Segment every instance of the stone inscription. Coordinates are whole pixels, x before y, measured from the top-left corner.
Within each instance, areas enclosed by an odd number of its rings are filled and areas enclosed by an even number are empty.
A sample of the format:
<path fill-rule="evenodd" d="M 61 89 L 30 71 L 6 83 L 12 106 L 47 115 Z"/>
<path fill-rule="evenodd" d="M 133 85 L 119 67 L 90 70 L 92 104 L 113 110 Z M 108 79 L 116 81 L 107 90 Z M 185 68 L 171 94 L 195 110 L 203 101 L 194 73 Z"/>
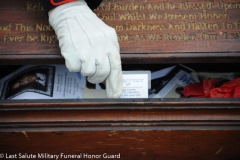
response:
<path fill-rule="evenodd" d="M 98 8 L 94 10 L 97 16 L 110 26 L 116 29 L 120 44 L 131 43 L 150 43 L 152 44 L 157 41 L 176 42 L 174 43 L 189 42 L 200 43 L 206 41 L 230 41 L 235 40 L 239 42 L 240 38 L 240 20 L 239 16 L 240 10 L 240 1 L 216 0 L 205 0 L 201 1 L 191 0 L 176 1 L 172 0 L 134 0 L 128 1 L 120 0 L 118 1 L 104 0 Z M 39 23 L 19 22 L 21 23 L 10 22 L 6 23 L 0 22 L 0 32 L 2 32 L 2 40 L 4 43 L 13 42 L 17 43 L 28 42 L 41 42 L 49 44 L 57 43 L 57 38 L 52 28 L 49 24 Z M 39 12 L 43 12 L 43 8 L 38 0 L 35 2 L 27 1 L 23 10 L 32 14 Z"/>

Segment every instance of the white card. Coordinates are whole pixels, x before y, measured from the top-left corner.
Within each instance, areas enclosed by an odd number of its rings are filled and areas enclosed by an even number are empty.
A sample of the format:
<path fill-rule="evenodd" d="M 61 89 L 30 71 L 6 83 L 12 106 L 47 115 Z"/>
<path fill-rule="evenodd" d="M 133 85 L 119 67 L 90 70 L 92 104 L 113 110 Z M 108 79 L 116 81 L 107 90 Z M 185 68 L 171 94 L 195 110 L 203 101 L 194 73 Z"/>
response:
<path fill-rule="evenodd" d="M 141 73 L 137 74 L 136 73 L 134 74 L 123 74 L 123 92 L 121 98 L 148 98 L 149 82 L 149 74 L 146 73 L 142 74 Z"/>

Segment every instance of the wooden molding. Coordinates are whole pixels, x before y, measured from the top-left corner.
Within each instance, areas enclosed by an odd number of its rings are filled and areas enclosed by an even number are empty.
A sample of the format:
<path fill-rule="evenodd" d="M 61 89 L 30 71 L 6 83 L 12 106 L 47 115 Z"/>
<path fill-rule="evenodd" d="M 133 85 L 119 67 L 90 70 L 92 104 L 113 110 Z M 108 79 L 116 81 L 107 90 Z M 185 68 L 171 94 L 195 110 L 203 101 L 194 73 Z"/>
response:
<path fill-rule="evenodd" d="M 5 101 L 5 100 L 0 103 L 0 111 L 2 116 L 0 118 L 0 131 L 8 131 L 37 130 L 118 130 L 134 130 L 138 129 L 143 130 L 183 130 L 190 129 L 197 130 L 201 129 L 210 130 L 240 130 L 240 102 L 236 99 L 232 99 L 222 100 L 214 99 L 210 101 L 203 101 L 200 99 L 188 100 L 150 100 L 122 100 L 114 101 L 104 99 L 106 100 L 48 100 L 46 103 L 44 100 Z"/>

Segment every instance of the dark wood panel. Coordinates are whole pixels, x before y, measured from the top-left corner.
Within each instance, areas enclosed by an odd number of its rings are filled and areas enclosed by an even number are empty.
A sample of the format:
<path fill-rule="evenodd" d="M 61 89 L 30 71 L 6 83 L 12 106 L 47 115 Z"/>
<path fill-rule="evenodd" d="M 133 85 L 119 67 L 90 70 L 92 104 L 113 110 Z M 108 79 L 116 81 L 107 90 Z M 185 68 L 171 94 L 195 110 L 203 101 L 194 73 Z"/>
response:
<path fill-rule="evenodd" d="M 104 159 L 102 154 L 106 153 L 109 155 L 120 155 L 120 160 L 158 160 L 163 159 L 174 160 L 178 159 L 191 160 L 199 160 L 203 159 L 208 160 L 237 160 L 240 158 L 239 154 L 240 148 L 240 131 L 212 130 L 211 131 L 207 130 L 187 131 L 181 130 L 157 130 L 147 131 L 143 130 L 129 131 L 118 131 L 113 130 L 109 131 L 87 131 L 75 132 L 71 131 L 67 132 L 61 131 L 52 132 L 46 131 L 41 132 L 37 131 L 33 132 L 16 132 L 0 133 L 0 147 L 1 153 L 11 155 L 17 154 L 19 158 L 19 153 L 38 156 L 38 154 L 61 155 L 62 152 L 65 155 L 82 155 L 82 159 L 91 159 L 89 158 L 83 158 L 83 154 L 94 155 L 101 155 L 100 159 Z"/>
<path fill-rule="evenodd" d="M 94 155 L 101 155 L 100 159 L 104 159 L 102 154 L 115 155 L 120 155 L 120 159 L 128 160 L 130 159 L 145 160 L 168 159 L 213 159 L 222 160 L 230 159 L 235 160 L 239 159 L 240 143 L 240 103 L 239 99 L 232 99 L 154 99 L 116 100 L 112 99 L 104 100 L 34 100 L 14 101 L 6 100 L 0 101 L 0 151 L 5 155 L 18 155 L 38 156 L 38 154 L 51 155 L 81 155 L 83 160 L 83 154 Z"/>
<path fill-rule="evenodd" d="M 121 0 L 118 1 L 104 0 L 102 4 L 94 11 L 99 17 L 109 25 L 115 28 L 118 34 L 119 41 L 121 48 L 121 55 L 123 63 L 154 63 L 183 63 L 192 62 L 201 63 L 207 60 L 211 63 L 218 62 L 228 62 L 232 60 L 236 62 L 240 59 L 239 53 L 240 49 L 240 24 L 239 13 L 240 0 L 231 1 L 227 0 L 223 1 L 218 0 L 212 1 L 203 0 L 199 1 L 194 0 L 188 1 L 182 1 L 170 0 L 166 1 L 158 0 L 135 0 L 131 1 Z M 0 7 L 1 11 L 0 20 L 0 48 L 1 52 L 0 59 L 1 64 L 24 64 L 26 59 L 31 63 L 65 63 L 60 53 L 57 40 L 54 32 L 48 23 L 47 17 L 44 12 L 39 0 L 9 0 L 1 3 Z M 43 58 L 46 57 L 46 62 Z"/>

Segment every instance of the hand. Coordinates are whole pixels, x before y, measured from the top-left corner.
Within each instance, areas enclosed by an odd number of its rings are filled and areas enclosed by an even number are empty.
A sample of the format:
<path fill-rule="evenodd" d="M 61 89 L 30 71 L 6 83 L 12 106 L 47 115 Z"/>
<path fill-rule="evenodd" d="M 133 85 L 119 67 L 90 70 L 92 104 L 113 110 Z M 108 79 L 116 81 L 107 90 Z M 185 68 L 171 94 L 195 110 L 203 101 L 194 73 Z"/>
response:
<path fill-rule="evenodd" d="M 87 5 L 85 1 L 79 0 L 79 1 L 67 3 L 57 7 L 49 15 L 49 22 L 55 31 L 58 38 L 62 56 L 65 58 L 65 62 L 66 66 L 70 72 L 80 72 L 84 76 L 88 76 L 88 81 L 92 83 L 99 83 L 106 80 L 106 86 L 107 96 L 110 98 L 119 98 L 122 93 L 122 74 L 120 52 L 117 36 L 115 30 L 107 25 L 96 16 Z"/>

